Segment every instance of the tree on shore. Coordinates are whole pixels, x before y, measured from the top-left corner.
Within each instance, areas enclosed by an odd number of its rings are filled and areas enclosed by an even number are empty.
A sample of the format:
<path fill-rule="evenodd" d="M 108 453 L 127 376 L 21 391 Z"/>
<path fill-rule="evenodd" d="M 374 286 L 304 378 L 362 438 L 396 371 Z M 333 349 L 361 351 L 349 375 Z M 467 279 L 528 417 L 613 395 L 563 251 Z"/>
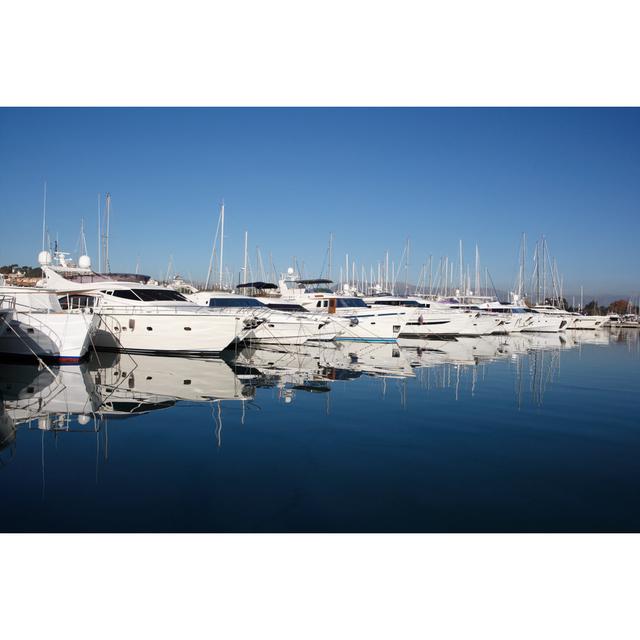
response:
<path fill-rule="evenodd" d="M 593 300 L 586 304 L 583 311 L 585 315 L 606 315 L 607 308 L 598 304 L 596 300 Z"/>
<path fill-rule="evenodd" d="M 40 278 L 42 274 L 40 267 L 31 267 L 26 265 L 20 266 L 16 263 L 8 265 L 0 266 L 0 273 L 4 275 L 10 275 L 19 272 L 23 273 L 25 278 Z"/>
<path fill-rule="evenodd" d="M 636 305 L 630 304 L 628 300 L 621 299 L 615 301 L 610 304 L 607 310 L 607 313 L 622 315 L 629 313 L 634 314 L 638 314 L 638 306 Z"/>

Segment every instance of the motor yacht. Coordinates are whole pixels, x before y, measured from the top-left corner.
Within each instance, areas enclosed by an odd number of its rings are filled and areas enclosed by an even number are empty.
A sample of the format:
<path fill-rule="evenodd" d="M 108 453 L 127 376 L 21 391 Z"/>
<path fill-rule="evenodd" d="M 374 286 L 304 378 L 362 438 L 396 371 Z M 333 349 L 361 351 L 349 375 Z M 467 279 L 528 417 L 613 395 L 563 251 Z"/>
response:
<path fill-rule="evenodd" d="M 337 323 L 341 330 L 340 334 L 336 336 L 336 340 L 375 342 L 395 342 L 405 326 L 410 315 L 405 309 L 373 309 L 361 298 L 336 293 L 327 287 L 317 286 L 328 284 L 332 281 L 319 279 L 307 280 L 298 279 L 290 267 L 286 276 L 282 277 L 279 282 L 280 297 L 279 301 L 283 303 L 297 304 L 312 312 L 330 315 L 333 322 Z"/>
<path fill-rule="evenodd" d="M 255 325 L 243 314 L 223 312 L 196 304 L 188 300 L 184 295 L 166 287 L 113 279 L 94 273 L 88 267 L 70 279 L 51 266 L 47 252 L 41 252 L 40 261 L 44 275 L 40 285 L 56 292 L 63 306 L 69 310 L 92 309 L 99 320 L 95 335 L 95 344 L 99 349 L 145 354 L 186 355 L 193 356 L 218 354 L 237 340 L 241 340 Z"/>
<path fill-rule="evenodd" d="M 479 309 L 472 310 L 453 308 L 449 305 L 436 301 L 423 299 L 418 297 L 407 297 L 387 295 L 379 295 L 364 298 L 365 302 L 373 308 L 380 308 L 384 307 L 404 309 L 408 316 L 407 322 L 401 333 L 401 337 L 424 338 L 487 335 L 501 331 L 503 320 L 483 312 Z"/>
<path fill-rule="evenodd" d="M 97 317 L 88 309 L 63 310 L 54 290 L 40 288 L 9 286 L 0 280 L 0 356 L 57 361 L 62 363 L 77 362 L 87 354 L 99 321 Z"/>
<path fill-rule="evenodd" d="M 481 307 L 487 311 L 495 314 L 504 319 L 504 325 L 505 333 L 530 332 L 556 333 L 566 329 L 568 322 L 566 318 L 559 316 L 543 314 L 520 303 L 516 295 L 512 303 L 505 303 L 498 301 L 493 301 L 482 304 Z"/>
<path fill-rule="evenodd" d="M 309 340 L 333 340 L 344 331 L 326 315 L 311 313 L 299 305 L 295 305 L 298 309 L 292 310 L 274 309 L 259 298 L 223 292 L 198 292 L 187 296 L 190 300 L 207 306 L 220 312 L 245 315 L 253 321 L 254 326 L 245 337 L 245 341 L 269 344 L 301 344 Z"/>

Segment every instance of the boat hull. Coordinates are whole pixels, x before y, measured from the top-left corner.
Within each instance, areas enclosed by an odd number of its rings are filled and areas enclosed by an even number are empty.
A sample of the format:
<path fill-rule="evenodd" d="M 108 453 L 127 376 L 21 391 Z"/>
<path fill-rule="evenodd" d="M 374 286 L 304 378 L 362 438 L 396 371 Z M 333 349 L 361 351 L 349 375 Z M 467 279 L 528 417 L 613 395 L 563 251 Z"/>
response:
<path fill-rule="evenodd" d="M 204 310 L 200 313 L 169 313 L 145 312 L 139 309 L 131 308 L 122 311 L 115 309 L 101 309 L 99 315 L 100 321 L 95 336 L 96 348 L 107 351 L 121 351 L 142 354 L 155 354 L 189 356 L 218 354 L 239 338 L 246 336 L 246 329 L 242 318 L 233 315 L 217 314 Z"/>
<path fill-rule="evenodd" d="M 5 314 L 0 319 L 0 356 L 13 359 L 39 359 L 64 363 L 78 362 L 86 356 L 91 345 L 92 337 L 99 321 L 95 315 L 88 313 L 54 312 L 24 312 L 16 311 L 9 320 Z"/>

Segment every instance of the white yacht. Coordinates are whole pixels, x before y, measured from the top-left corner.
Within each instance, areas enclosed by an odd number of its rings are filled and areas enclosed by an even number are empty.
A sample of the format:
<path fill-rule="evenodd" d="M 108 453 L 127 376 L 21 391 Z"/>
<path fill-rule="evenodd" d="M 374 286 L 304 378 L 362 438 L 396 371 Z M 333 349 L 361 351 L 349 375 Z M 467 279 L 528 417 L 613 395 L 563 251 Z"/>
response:
<path fill-rule="evenodd" d="M 311 313 L 299 305 L 295 305 L 298 309 L 274 309 L 259 298 L 223 292 L 198 292 L 187 296 L 190 300 L 207 306 L 220 312 L 245 315 L 253 320 L 254 327 L 249 331 L 244 339 L 248 341 L 269 344 L 301 344 L 309 340 L 333 340 L 343 332 L 338 325 L 325 315 Z"/>
<path fill-rule="evenodd" d="M 64 276 L 51 266 L 47 252 L 42 252 L 40 259 L 44 277 L 40 284 L 56 292 L 64 306 L 70 309 L 93 309 L 99 320 L 95 336 L 95 347 L 108 350 L 147 354 L 188 355 L 210 355 L 219 353 L 236 341 L 244 337 L 254 324 L 245 317 L 238 314 L 221 312 L 195 304 L 176 291 L 164 287 L 121 280 L 113 280 L 91 271 L 89 267 L 77 269 L 75 274 Z"/>
<path fill-rule="evenodd" d="M 556 333 L 566 329 L 568 323 L 567 319 L 561 316 L 548 315 L 540 313 L 534 309 L 529 308 L 520 303 L 518 297 L 514 295 L 514 300 L 510 303 L 506 303 L 495 301 L 485 303 L 480 307 L 487 311 L 496 314 L 504 319 L 505 333 L 530 332 Z"/>
<path fill-rule="evenodd" d="M 316 285 L 328 284 L 332 281 L 319 279 L 305 280 L 297 279 L 292 268 L 279 282 L 280 302 L 298 304 L 312 312 L 330 315 L 333 322 L 337 323 L 341 330 L 341 334 L 336 336 L 336 340 L 375 342 L 395 342 L 405 326 L 410 315 L 405 309 L 374 309 L 368 306 L 362 298 L 338 294 L 325 287 L 320 287 Z"/>
<path fill-rule="evenodd" d="M 567 323 L 565 329 L 582 329 L 593 330 L 598 328 L 606 322 L 608 316 L 586 316 L 578 313 L 565 311 L 552 305 L 544 304 L 534 305 L 533 310 L 543 315 L 550 317 L 555 317 L 564 319 Z"/>
<path fill-rule="evenodd" d="M 501 331 L 503 320 L 477 310 L 465 310 L 454 308 L 442 303 L 417 297 L 407 297 L 387 295 L 380 295 L 363 298 L 373 308 L 387 307 L 404 309 L 408 316 L 407 322 L 401 333 L 401 337 L 425 338 L 487 335 Z"/>
<path fill-rule="evenodd" d="M 91 345 L 92 337 L 97 328 L 98 318 L 88 310 L 63 310 L 54 291 L 40 288 L 7 286 L 0 279 L 0 355 L 9 357 L 36 358 L 66 363 L 78 361 L 86 355 Z"/>

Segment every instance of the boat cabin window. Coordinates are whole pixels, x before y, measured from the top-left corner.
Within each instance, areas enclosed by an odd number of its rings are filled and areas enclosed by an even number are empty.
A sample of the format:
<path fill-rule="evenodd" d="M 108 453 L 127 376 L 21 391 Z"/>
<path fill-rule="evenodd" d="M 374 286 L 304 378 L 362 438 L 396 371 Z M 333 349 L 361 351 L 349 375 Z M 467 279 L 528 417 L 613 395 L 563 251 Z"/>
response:
<path fill-rule="evenodd" d="M 300 305 L 295 304 L 277 303 L 269 303 L 265 305 L 274 310 L 284 311 L 291 312 L 307 312 L 307 309 Z"/>
<path fill-rule="evenodd" d="M 362 299 L 356 298 L 336 298 L 336 305 L 339 309 L 340 307 L 344 308 L 346 307 L 349 308 L 359 307 L 364 308 L 368 308 L 368 306 Z"/>
<path fill-rule="evenodd" d="M 320 293 L 331 294 L 335 293 L 330 289 L 325 287 L 308 287 L 303 291 L 306 293 L 316 294 Z"/>
<path fill-rule="evenodd" d="M 132 290 L 142 301 L 151 302 L 155 301 L 160 302 L 188 302 L 188 300 L 181 294 L 176 291 L 161 289 L 134 289 Z"/>
<path fill-rule="evenodd" d="M 150 302 L 164 302 L 168 301 L 177 302 L 187 302 L 186 298 L 178 292 L 172 290 L 158 289 L 121 289 L 117 290 L 102 290 L 101 293 L 115 297 L 131 300 Z"/>
<path fill-rule="evenodd" d="M 380 300 L 376 300 L 373 304 L 377 305 L 390 306 L 399 306 L 417 308 L 430 308 L 430 304 L 423 303 L 413 300 L 394 300 L 388 301 Z"/>
<path fill-rule="evenodd" d="M 282 281 L 282 282 L 286 288 L 291 290 L 298 289 L 302 289 L 303 287 L 298 283 L 294 281 L 288 280 L 287 280 Z"/>
<path fill-rule="evenodd" d="M 324 308 L 328 307 L 328 300 L 321 300 L 317 302 L 316 307 L 320 308 Z"/>
<path fill-rule="evenodd" d="M 95 306 L 95 300 L 93 296 L 85 295 L 70 294 L 59 298 L 60 304 L 63 310 L 83 308 L 89 308 Z"/>
<path fill-rule="evenodd" d="M 116 290 L 111 294 L 115 297 L 132 300 L 140 301 L 140 298 L 131 290 L 125 289 L 120 290 Z"/>
<path fill-rule="evenodd" d="M 220 298 L 210 298 L 209 303 L 210 307 L 220 308 L 231 307 L 237 308 L 256 307 L 265 307 L 266 305 L 254 298 L 245 297 L 233 298 L 222 297 Z"/>

